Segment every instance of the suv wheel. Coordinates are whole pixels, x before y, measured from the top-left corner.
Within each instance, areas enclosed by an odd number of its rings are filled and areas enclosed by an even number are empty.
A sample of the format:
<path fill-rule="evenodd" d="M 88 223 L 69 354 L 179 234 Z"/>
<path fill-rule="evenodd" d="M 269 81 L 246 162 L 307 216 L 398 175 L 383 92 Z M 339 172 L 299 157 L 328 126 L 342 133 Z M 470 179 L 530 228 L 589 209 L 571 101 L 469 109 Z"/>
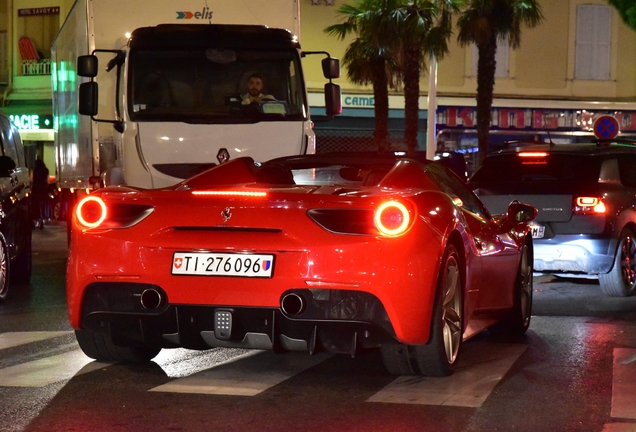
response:
<path fill-rule="evenodd" d="M 612 269 L 608 274 L 599 274 L 599 281 L 602 292 L 608 296 L 619 297 L 626 297 L 636 294 L 636 236 L 631 229 L 624 229 L 621 233 Z"/>

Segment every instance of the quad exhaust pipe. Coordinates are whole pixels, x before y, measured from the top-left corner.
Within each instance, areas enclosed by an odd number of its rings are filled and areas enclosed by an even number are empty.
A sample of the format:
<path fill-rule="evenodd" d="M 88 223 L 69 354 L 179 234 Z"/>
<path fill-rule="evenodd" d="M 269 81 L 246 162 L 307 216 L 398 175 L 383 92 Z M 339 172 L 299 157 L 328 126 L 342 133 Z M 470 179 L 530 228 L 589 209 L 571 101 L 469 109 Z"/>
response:
<path fill-rule="evenodd" d="M 305 299 L 301 295 L 294 293 L 289 293 L 284 295 L 281 301 L 281 308 L 284 313 L 291 316 L 300 314 L 304 311 L 306 307 L 306 303 Z"/>

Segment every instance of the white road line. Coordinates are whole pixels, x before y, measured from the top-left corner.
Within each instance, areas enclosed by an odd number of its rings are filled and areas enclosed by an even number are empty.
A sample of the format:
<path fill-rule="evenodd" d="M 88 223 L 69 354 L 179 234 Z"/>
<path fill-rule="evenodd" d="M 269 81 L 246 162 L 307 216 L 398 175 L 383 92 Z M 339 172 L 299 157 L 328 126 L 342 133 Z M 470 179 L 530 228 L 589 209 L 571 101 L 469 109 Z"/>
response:
<path fill-rule="evenodd" d="M 367 400 L 370 402 L 458 406 L 467 407 L 480 407 L 499 382 L 526 349 L 528 345 L 518 344 L 481 343 L 465 344 L 463 348 L 457 370 L 450 377 L 438 378 L 403 376 L 398 378 L 383 389 Z"/>
<path fill-rule="evenodd" d="M 613 374 L 611 411 L 610 416 L 614 418 L 636 419 L 636 405 L 634 401 L 636 397 L 636 349 L 622 348 L 615 348 L 613 352 Z"/>
<path fill-rule="evenodd" d="M 254 396 L 322 362 L 332 355 L 326 353 L 322 353 L 310 356 L 306 353 L 286 353 L 280 356 L 268 351 L 252 351 L 185 378 L 178 379 L 152 389 L 149 391 L 162 392 L 189 393 L 245 396 Z"/>
<path fill-rule="evenodd" d="M 111 365 L 107 363 L 94 362 L 83 354 L 80 350 L 74 350 L 69 352 L 1 369 L 0 370 L 0 386 L 9 387 L 42 387 L 52 383 L 69 379 L 74 376 L 90 372 Z"/>
<path fill-rule="evenodd" d="M 636 423 L 608 423 L 604 425 L 602 432 L 636 432 Z"/>
<path fill-rule="evenodd" d="M 9 332 L 0 334 L 0 349 L 4 349 L 44 340 L 61 336 L 67 335 L 72 333 L 72 331 L 38 331 L 34 332 Z"/>

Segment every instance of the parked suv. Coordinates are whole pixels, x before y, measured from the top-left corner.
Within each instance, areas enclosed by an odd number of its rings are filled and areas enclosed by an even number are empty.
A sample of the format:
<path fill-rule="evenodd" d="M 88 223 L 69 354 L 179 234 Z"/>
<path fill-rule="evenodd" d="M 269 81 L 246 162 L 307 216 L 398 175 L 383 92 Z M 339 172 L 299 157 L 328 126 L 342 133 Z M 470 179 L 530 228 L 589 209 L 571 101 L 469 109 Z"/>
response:
<path fill-rule="evenodd" d="M 630 296 L 636 294 L 636 143 L 615 141 L 580 144 L 531 144 L 508 148 L 489 155 L 469 180 L 469 185 L 479 196 L 491 213 L 498 214 L 505 210 L 512 200 L 518 200 L 538 208 L 538 217 L 533 221 L 534 259 L 534 271 L 571 276 L 597 276 L 603 293 L 612 296 Z"/>
<path fill-rule="evenodd" d="M 32 223 L 30 212 L 30 180 L 29 171 L 26 165 L 25 156 L 23 145 L 16 127 L 12 124 L 6 114 L 0 111 L 0 302 L 6 298 L 9 290 L 9 282 L 28 283 L 31 275 L 32 252 L 31 247 Z"/>

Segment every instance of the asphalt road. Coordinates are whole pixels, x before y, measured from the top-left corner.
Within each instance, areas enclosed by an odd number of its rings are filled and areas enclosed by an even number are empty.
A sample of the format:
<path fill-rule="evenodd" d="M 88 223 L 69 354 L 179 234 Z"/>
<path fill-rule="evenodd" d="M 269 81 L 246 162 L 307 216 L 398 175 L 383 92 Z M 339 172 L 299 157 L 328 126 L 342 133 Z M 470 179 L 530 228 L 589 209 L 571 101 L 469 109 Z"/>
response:
<path fill-rule="evenodd" d="M 212 349 L 207 351 L 165 350 L 148 367 L 92 362 L 78 349 L 66 317 L 64 283 L 66 244 L 65 226 L 49 225 L 34 234 L 34 274 L 30 285 L 13 287 L 9 298 L 0 308 L 0 431 L 444 431 L 636 431 L 636 298 L 621 299 L 604 297 L 595 281 L 564 280 L 548 276 L 535 276 L 534 311 L 530 330 L 522 340 L 509 340 L 486 332 L 463 345 L 461 368 L 450 378 L 393 377 L 385 372 L 377 352 L 359 356 L 287 354 L 242 350 Z"/>

